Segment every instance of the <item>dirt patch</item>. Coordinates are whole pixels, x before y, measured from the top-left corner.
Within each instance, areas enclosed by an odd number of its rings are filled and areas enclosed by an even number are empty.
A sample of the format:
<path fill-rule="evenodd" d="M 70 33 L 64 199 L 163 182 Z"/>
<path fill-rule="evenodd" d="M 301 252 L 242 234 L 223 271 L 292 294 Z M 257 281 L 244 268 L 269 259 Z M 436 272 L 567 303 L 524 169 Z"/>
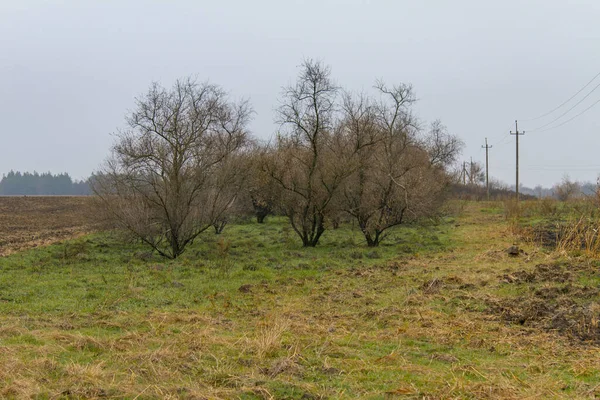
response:
<path fill-rule="evenodd" d="M 0 197 L 0 256 L 6 255 L 29 248 L 53 243 L 62 240 L 75 237 L 94 230 L 98 224 L 93 218 L 95 214 L 91 197 L 47 196 L 40 197 Z"/>
<path fill-rule="evenodd" d="M 471 283 L 465 283 L 461 277 L 455 276 L 449 276 L 445 278 L 436 278 L 428 280 L 422 283 L 420 288 L 423 294 L 430 295 L 434 294 L 438 294 L 442 289 L 453 289 L 468 290 L 472 289 L 476 286 Z"/>
<path fill-rule="evenodd" d="M 441 289 L 445 286 L 444 281 L 440 279 L 435 278 L 424 282 L 421 286 L 421 290 L 422 290 L 424 294 L 435 294 L 439 293 Z"/>
<path fill-rule="evenodd" d="M 547 225 L 540 225 L 536 226 L 529 232 L 528 236 L 534 241 L 545 247 L 550 248 L 556 248 L 560 235 L 561 231 L 561 227 L 555 224 L 549 224 Z"/>
<path fill-rule="evenodd" d="M 520 297 L 519 298 L 501 301 L 494 301 L 489 304 L 491 312 L 498 315 L 505 321 L 529 327 L 537 328 L 549 331 L 553 331 L 584 341 L 592 342 L 596 344 L 600 344 L 600 306 L 595 302 L 580 305 L 569 299 L 564 299 L 555 303 L 551 303 L 540 297 Z"/>
<path fill-rule="evenodd" d="M 586 243 L 593 243 L 597 242 L 598 238 L 597 226 L 588 222 L 583 223 L 581 222 L 563 222 L 551 224 L 547 224 L 539 225 L 523 231 L 523 237 L 533 241 L 547 248 L 553 249 L 559 247 L 560 244 L 566 240 L 571 248 L 586 249 Z"/>
<path fill-rule="evenodd" d="M 453 364 L 457 363 L 459 360 L 458 358 L 450 354 L 434 353 L 431 357 L 432 360 L 436 360 L 441 362 Z"/>
<path fill-rule="evenodd" d="M 539 264 L 535 266 L 533 271 L 522 270 L 513 273 L 500 276 L 501 281 L 508 283 L 524 283 L 547 282 L 558 282 L 562 283 L 571 281 L 573 278 L 572 272 L 560 264 Z"/>
<path fill-rule="evenodd" d="M 274 361 L 270 367 L 261 369 L 261 372 L 271 378 L 274 378 L 283 373 L 298 375 L 302 373 L 303 368 L 297 361 L 295 358 L 283 358 Z"/>
<path fill-rule="evenodd" d="M 242 284 L 238 289 L 239 292 L 244 293 L 251 293 L 253 288 L 253 285 L 251 284 Z"/>
<path fill-rule="evenodd" d="M 600 291 L 597 287 L 581 285 L 574 283 L 577 276 L 570 268 L 559 264 L 540 264 L 531 271 L 519 271 L 513 274 L 507 274 L 500 277 L 503 282 L 511 284 L 523 284 L 528 286 L 526 294 L 514 298 L 487 300 L 488 311 L 506 322 L 544 330 L 557 332 L 582 341 L 600 343 Z M 575 271 L 583 271 L 575 267 Z"/>

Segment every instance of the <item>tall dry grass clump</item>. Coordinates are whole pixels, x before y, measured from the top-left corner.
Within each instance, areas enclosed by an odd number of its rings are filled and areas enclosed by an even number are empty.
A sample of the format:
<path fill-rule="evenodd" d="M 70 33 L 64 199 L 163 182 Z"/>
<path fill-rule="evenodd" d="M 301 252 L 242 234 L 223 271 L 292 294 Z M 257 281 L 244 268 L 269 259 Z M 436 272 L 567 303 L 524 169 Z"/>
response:
<path fill-rule="evenodd" d="M 260 328 L 254 343 L 258 357 L 262 358 L 271 354 L 280 347 L 283 334 L 290 328 L 290 321 L 280 317 L 276 317 L 269 321 L 265 321 Z"/>
<path fill-rule="evenodd" d="M 569 253 L 576 253 L 583 252 L 588 256 L 596 258 L 600 256 L 600 238 L 599 236 L 600 222 L 596 220 L 592 220 L 584 215 L 563 225 L 558 231 L 556 249 L 558 252 Z"/>
<path fill-rule="evenodd" d="M 521 208 L 519 202 L 513 198 L 511 199 L 506 199 L 503 201 L 504 209 L 504 214 L 505 218 L 508 222 L 509 226 L 509 230 L 513 235 L 518 236 L 523 236 L 522 228 L 519 223 L 519 219 L 521 215 Z"/>
<path fill-rule="evenodd" d="M 514 198 L 512 199 L 505 199 L 503 202 L 505 219 L 509 221 L 518 218 L 520 214 L 520 209 L 519 204 Z"/>

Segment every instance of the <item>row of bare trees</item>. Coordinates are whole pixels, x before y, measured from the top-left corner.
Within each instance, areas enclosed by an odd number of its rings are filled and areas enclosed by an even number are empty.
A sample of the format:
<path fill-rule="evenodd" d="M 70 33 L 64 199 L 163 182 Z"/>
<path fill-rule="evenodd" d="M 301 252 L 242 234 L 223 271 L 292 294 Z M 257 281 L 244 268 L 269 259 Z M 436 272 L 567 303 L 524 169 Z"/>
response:
<path fill-rule="evenodd" d="M 305 246 L 316 246 L 326 229 L 344 214 L 355 219 L 370 247 L 378 245 L 389 228 L 434 214 L 438 210 L 450 178 L 448 171 L 461 151 L 462 141 L 447 132 L 441 122 L 434 122 L 428 132 L 422 133 L 412 112 L 415 96 L 410 85 L 387 86 L 382 81 L 375 84 L 376 96 L 345 92 L 333 82 L 330 69 L 322 63 L 308 60 L 303 63 L 296 83 L 284 89 L 276 116 L 282 128 L 272 143 L 260 146 L 247 132 L 252 110 L 247 101 L 231 102 L 223 90 L 213 85 L 200 84 L 190 79 L 177 82 L 171 91 L 154 84 L 145 96 L 137 100 L 136 108 L 127 118 L 128 129 L 119 132 L 111 156 L 102 170 L 93 178 L 93 187 L 105 211 L 119 224 L 165 257 L 176 258 L 201 233 L 213 225 L 218 233 L 231 216 L 251 204 L 260 223 L 272 211 L 285 214 Z"/>

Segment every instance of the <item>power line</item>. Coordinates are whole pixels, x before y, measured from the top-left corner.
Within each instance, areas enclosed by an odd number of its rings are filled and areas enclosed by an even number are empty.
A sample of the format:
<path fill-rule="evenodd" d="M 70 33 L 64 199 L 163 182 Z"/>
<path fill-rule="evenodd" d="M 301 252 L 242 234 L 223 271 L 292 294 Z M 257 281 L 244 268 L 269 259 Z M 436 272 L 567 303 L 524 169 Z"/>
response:
<path fill-rule="evenodd" d="M 600 87 L 600 84 L 598 84 L 585 96 L 578 102 L 573 106 L 570 108 L 565 112 L 553 120 L 546 124 L 534 129 L 528 131 L 531 133 L 531 132 L 540 131 L 547 127 L 551 125 L 563 117 L 575 108 L 585 100 L 596 90 Z M 569 122 L 581 114 L 578 114 L 578 115 L 567 121 L 568 122 Z M 592 107 L 597 103 L 597 102 L 592 105 Z M 588 110 L 589 108 L 585 110 L 584 111 L 584 112 Z M 563 125 L 558 125 L 561 126 Z"/>
<path fill-rule="evenodd" d="M 493 141 L 493 145 L 497 145 L 501 144 L 506 141 L 507 138 L 510 138 L 510 133 L 506 133 L 506 131 L 509 131 L 512 127 L 512 122 L 511 125 L 506 128 L 506 129 L 502 131 L 502 133 L 493 137 L 493 139 L 499 137 L 501 138 L 494 142 Z"/>
<path fill-rule="evenodd" d="M 507 133 L 502 139 L 495 143 L 494 142 L 494 146 L 505 145 L 509 144 L 510 143 L 508 139 L 510 139 L 511 136 L 510 133 Z"/>
<path fill-rule="evenodd" d="M 568 99 L 555 108 L 544 114 L 534 118 L 522 120 L 524 122 L 529 122 L 537 120 L 545 117 L 553 113 L 559 109 L 561 108 L 572 100 L 587 87 L 598 77 L 600 76 L 600 72 L 597 74 L 588 82 L 580 89 L 573 95 Z"/>
<path fill-rule="evenodd" d="M 525 168 L 530 171 L 549 171 L 553 172 L 568 171 L 576 171 L 587 172 L 585 171 L 591 172 L 600 171 L 600 166 L 594 166 L 572 167 L 550 166 L 551 165 L 545 166 L 538 166 L 524 165 Z M 495 169 L 502 170 L 512 170 L 512 167 L 504 166 L 500 166 Z"/>
<path fill-rule="evenodd" d="M 600 164 L 557 164 L 551 163 L 553 164 L 529 164 L 526 166 L 531 167 L 552 167 L 571 168 L 571 167 L 578 168 L 600 168 Z"/>
<path fill-rule="evenodd" d="M 528 170 L 537 171 L 546 171 L 557 172 L 564 171 L 585 172 L 595 172 L 600 171 L 600 167 L 575 168 L 564 168 L 556 167 L 558 168 L 550 167 L 527 167 Z"/>
<path fill-rule="evenodd" d="M 540 132 L 544 132 L 550 130 L 558 128 L 568 123 L 587 112 L 588 111 L 599 103 L 600 103 L 600 99 L 599 99 L 587 108 L 583 110 L 583 111 L 571 118 L 567 120 L 556 126 L 547 128 L 540 131 Z"/>

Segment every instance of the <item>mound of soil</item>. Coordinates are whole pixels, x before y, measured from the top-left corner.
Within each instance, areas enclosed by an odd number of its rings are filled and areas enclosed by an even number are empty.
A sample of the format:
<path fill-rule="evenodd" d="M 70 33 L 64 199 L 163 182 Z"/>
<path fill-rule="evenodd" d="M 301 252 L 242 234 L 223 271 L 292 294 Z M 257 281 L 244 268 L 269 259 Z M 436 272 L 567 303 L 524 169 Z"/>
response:
<path fill-rule="evenodd" d="M 488 311 L 507 322 L 549 331 L 554 331 L 582 341 L 600 343 L 600 291 L 597 287 L 575 284 L 575 274 L 560 264 L 543 264 L 535 267 L 533 271 L 520 271 L 513 274 L 500 277 L 503 282 L 510 284 L 523 284 L 528 285 L 528 293 L 514 298 L 488 300 Z"/>
<path fill-rule="evenodd" d="M 539 225 L 534 228 L 531 233 L 532 238 L 535 242 L 539 243 L 543 246 L 549 248 L 555 248 L 557 245 L 560 233 L 560 227 L 555 224 L 548 224 L 544 225 Z"/>
<path fill-rule="evenodd" d="M 500 277 L 501 281 L 508 283 L 524 283 L 547 282 L 558 282 L 563 283 L 572 281 L 573 277 L 571 270 L 567 269 L 563 266 L 559 264 L 540 264 L 535 266 L 533 271 L 522 270 L 511 274 L 505 274 Z"/>
<path fill-rule="evenodd" d="M 427 295 L 437 294 L 443 289 L 457 289 L 466 290 L 471 289 L 475 287 L 472 283 L 465 283 L 461 277 L 455 276 L 450 276 L 445 278 L 436 278 L 428 280 L 422 283 L 420 288 L 423 293 Z"/>
<path fill-rule="evenodd" d="M 572 236 L 574 227 L 569 225 L 568 223 L 562 222 L 563 223 L 545 224 L 541 224 L 534 227 L 527 233 L 524 236 L 547 248 L 556 248 L 561 240 L 567 237 Z M 584 225 L 577 228 L 578 234 L 574 236 L 578 238 L 579 243 L 576 241 L 570 244 L 585 250 L 586 244 L 586 236 L 593 231 L 595 231 L 594 227 L 586 226 Z M 596 231 L 594 241 L 597 240 L 598 233 Z M 592 238 L 588 238 L 589 241 Z"/>

